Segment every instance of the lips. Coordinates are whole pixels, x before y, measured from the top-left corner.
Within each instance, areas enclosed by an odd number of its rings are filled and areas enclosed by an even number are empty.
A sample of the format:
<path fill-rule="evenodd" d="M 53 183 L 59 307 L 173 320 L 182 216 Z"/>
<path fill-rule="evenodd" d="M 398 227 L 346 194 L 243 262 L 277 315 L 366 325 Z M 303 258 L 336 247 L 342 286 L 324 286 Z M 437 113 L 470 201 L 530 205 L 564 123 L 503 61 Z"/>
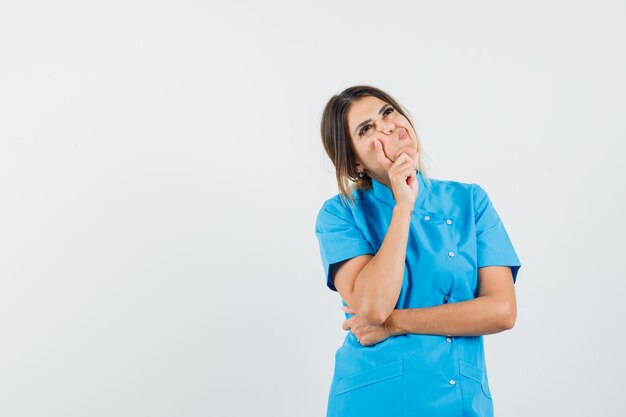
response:
<path fill-rule="evenodd" d="M 404 128 L 400 128 L 397 141 L 393 141 L 399 144 L 400 146 L 394 154 L 394 158 L 391 162 L 395 162 L 401 153 L 405 152 L 413 158 L 415 154 L 415 143 Z"/>

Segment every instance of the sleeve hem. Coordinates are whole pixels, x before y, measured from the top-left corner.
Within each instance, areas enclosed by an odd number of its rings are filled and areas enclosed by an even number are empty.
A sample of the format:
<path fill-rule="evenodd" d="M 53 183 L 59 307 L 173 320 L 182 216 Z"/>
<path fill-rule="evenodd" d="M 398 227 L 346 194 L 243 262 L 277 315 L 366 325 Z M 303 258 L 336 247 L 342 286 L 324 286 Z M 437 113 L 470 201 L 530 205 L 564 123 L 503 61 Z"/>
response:
<path fill-rule="evenodd" d="M 371 255 L 375 255 L 371 249 L 368 244 L 364 243 L 354 247 L 354 248 L 349 251 L 345 251 L 341 253 L 334 256 L 329 256 L 327 263 L 324 264 L 328 288 L 333 291 L 338 292 L 332 281 L 331 274 L 331 267 L 335 264 L 358 256 L 370 254 Z"/>
<path fill-rule="evenodd" d="M 490 262 L 485 262 L 481 264 L 478 264 L 477 268 L 485 267 L 490 266 L 506 266 L 510 268 L 512 273 L 513 281 L 514 285 L 515 284 L 519 269 L 521 268 L 521 263 L 517 262 L 501 262 L 494 261 Z"/>

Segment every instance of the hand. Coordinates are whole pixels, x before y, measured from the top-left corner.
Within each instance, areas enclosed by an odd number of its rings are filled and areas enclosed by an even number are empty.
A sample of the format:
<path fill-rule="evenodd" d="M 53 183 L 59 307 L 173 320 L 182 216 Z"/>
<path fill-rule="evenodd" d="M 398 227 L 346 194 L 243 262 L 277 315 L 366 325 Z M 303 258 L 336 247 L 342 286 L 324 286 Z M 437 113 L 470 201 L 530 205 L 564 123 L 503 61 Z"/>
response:
<path fill-rule="evenodd" d="M 415 155 L 411 155 L 406 152 L 402 152 L 395 161 L 389 160 L 384 152 L 382 143 L 377 138 L 375 141 L 375 150 L 377 158 L 387 172 L 396 204 L 403 204 L 413 209 L 419 190 L 419 184 L 417 180 L 417 173 L 416 169 L 419 158 L 419 152 L 415 150 Z"/>
<path fill-rule="evenodd" d="M 342 327 L 343 330 L 351 330 L 361 345 L 366 346 L 370 346 L 378 343 L 390 337 L 389 333 L 383 324 L 379 325 L 370 325 L 363 322 L 356 314 L 353 310 L 346 306 L 341 307 L 347 314 L 354 314 L 353 316 L 343 322 Z"/>

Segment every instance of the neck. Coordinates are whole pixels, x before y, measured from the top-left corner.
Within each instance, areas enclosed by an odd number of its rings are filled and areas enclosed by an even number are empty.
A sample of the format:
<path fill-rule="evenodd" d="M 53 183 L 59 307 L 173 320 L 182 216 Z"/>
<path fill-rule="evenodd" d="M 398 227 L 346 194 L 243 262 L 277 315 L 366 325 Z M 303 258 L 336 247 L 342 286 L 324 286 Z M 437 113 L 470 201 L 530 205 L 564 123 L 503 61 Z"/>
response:
<path fill-rule="evenodd" d="M 387 188 L 392 189 L 391 186 L 391 184 L 388 175 L 387 175 L 384 177 L 373 176 L 372 178 L 379 182 L 379 183 L 384 184 Z"/>

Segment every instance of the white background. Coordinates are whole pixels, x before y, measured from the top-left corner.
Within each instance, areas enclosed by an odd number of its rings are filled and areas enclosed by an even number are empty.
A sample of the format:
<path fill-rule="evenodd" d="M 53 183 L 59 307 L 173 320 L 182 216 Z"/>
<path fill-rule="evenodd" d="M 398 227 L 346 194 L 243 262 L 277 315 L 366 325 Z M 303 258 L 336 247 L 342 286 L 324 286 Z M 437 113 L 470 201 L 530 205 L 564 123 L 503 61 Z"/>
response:
<path fill-rule="evenodd" d="M 318 130 L 323 106 L 332 95 L 354 84 L 370 84 L 388 91 L 410 111 L 429 157 L 432 178 L 480 184 L 487 190 L 509 233 L 522 263 L 517 282 L 518 318 L 513 330 L 485 337 L 490 386 L 497 416 L 611 416 L 623 413 L 625 278 L 624 274 L 626 95 L 626 6 L 622 1 L 428 2 L 427 1 L 273 2 L 106 1 L 0 2 L 0 416 L 324 416 L 335 351 L 343 341 L 341 301 L 326 285 L 313 224 L 323 201 L 337 193 L 332 164 L 325 155 Z"/>

